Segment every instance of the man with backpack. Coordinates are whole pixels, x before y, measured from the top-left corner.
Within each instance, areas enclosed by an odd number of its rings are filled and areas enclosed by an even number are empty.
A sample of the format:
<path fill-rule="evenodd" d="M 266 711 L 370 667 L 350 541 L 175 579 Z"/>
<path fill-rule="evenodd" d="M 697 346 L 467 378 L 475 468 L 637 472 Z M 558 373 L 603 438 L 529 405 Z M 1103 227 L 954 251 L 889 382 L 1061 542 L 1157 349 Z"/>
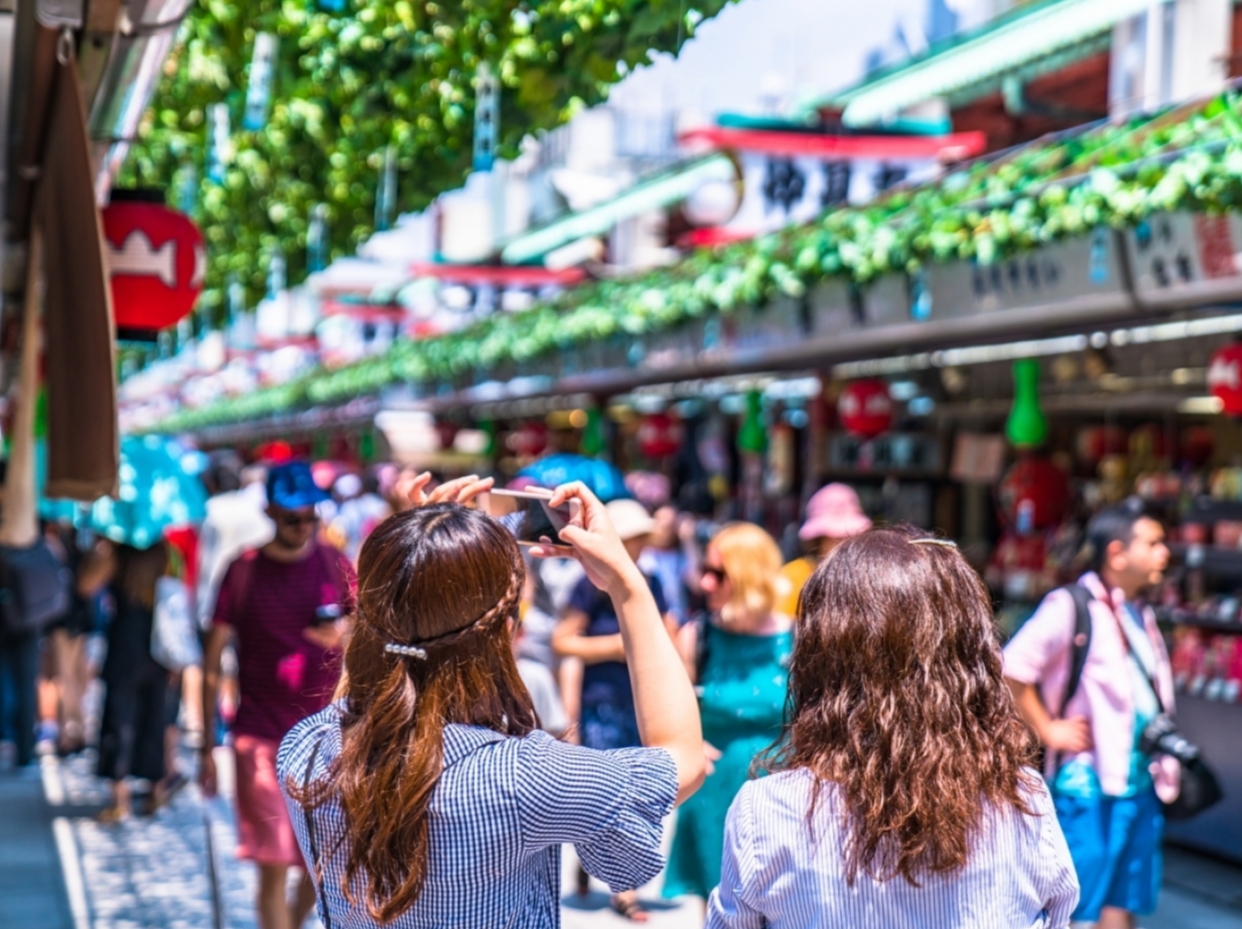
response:
<path fill-rule="evenodd" d="M 1140 500 L 1131 500 L 1096 514 L 1086 529 L 1093 567 L 1073 586 L 1052 591 L 1005 648 L 1004 665 L 1018 708 L 1045 748 L 1045 773 L 1083 892 L 1073 920 L 1094 923 L 1100 929 L 1134 929 L 1136 915 L 1153 913 L 1159 888 L 1164 803 L 1177 796 L 1178 762 L 1162 754 L 1149 755 L 1140 749 L 1144 730 L 1164 712 L 1173 713 L 1173 682 L 1168 656 L 1151 610 L 1136 601 L 1142 591 L 1159 583 L 1170 558 L 1160 523 L 1144 514 Z"/>
<path fill-rule="evenodd" d="M 318 541 L 316 505 L 329 497 L 315 484 L 306 462 L 290 462 L 271 468 L 267 478 L 268 514 L 275 525 L 275 537 L 261 548 L 245 553 L 228 567 L 220 586 L 204 653 L 204 743 L 200 779 L 206 795 L 216 792 L 216 767 L 214 757 L 216 699 L 225 645 L 233 638 L 237 654 L 239 702 L 233 727 L 239 857 L 257 862 L 260 873 L 257 907 L 259 929 L 298 929 L 314 905 L 314 886 L 304 875 L 293 900 L 285 899 L 289 867 L 305 870 L 276 774 L 275 761 L 281 739 L 296 723 L 326 706 L 339 679 L 342 639 L 353 608 L 354 571 L 342 554 Z"/>

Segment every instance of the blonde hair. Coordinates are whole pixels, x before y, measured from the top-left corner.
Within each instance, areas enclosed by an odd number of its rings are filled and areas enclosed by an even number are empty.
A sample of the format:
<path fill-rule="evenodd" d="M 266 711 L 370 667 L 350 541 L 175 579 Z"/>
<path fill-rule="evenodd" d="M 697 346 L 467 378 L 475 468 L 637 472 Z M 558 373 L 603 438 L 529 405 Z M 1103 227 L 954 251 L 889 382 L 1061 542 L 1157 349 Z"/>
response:
<path fill-rule="evenodd" d="M 778 595 L 777 583 L 783 562 L 779 548 L 773 538 L 761 528 L 751 523 L 737 521 L 722 528 L 711 541 L 711 545 L 719 554 L 722 566 L 733 588 L 732 600 L 722 612 L 721 621 L 727 624 L 736 619 L 740 613 L 764 617 L 773 611 Z"/>

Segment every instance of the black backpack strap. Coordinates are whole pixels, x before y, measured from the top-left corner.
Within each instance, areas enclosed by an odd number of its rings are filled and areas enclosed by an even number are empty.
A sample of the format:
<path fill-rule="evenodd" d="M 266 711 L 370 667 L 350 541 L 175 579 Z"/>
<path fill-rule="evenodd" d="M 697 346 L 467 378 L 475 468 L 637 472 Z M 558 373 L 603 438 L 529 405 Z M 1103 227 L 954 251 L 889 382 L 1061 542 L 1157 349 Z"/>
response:
<path fill-rule="evenodd" d="M 311 860 L 310 865 L 310 876 L 318 897 L 322 905 L 319 909 L 324 929 L 332 929 L 331 917 L 327 900 L 323 890 L 323 872 L 318 850 L 312 811 L 303 801 L 302 807 Z M 306 797 L 311 779 L 312 772 L 322 744 L 322 737 L 316 743 L 308 762 L 303 782 L 303 797 Z"/>
<path fill-rule="evenodd" d="M 1069 672 L 1065 690 L 1057 716 L 1063 715 L 1066 706 L 1078 691 L 1092 638 L 1092 624 L 1090 614 L 1090 603 L 1094 596 L 1087 588 L 1076 582 L 1064 588 L 1073 598 L 1075 609 L 1075 623 L 1070 655 Z"/>

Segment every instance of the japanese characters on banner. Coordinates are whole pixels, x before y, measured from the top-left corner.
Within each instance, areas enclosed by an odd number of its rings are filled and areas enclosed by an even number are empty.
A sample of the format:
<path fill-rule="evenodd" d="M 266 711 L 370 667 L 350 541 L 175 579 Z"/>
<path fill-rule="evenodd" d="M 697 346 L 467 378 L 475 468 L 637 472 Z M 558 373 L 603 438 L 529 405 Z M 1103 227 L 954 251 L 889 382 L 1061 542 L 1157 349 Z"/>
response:
<path fill-rule="evenodd" d="M 202 288 L 206 267 L 206 250 L 198 229 L 188 217 L 160 203 L 128 200 L 110 203 L 102 212 L 105 243 L 108 253 L 114 311 L 118 331 L 151 333 L 174 324 L 191 312 Z"/>

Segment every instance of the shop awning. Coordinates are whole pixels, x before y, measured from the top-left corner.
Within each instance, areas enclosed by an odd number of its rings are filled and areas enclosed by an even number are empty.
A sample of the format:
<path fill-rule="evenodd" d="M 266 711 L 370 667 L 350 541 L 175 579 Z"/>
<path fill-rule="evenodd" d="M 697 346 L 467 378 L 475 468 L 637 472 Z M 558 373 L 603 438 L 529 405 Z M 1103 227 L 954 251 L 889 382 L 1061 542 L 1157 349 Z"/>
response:
<path fill-rule="evenodd" d="M 566 287 L 580 283 L 586 279 L 586 273 L 578 268 L 552 270 L 540 267 L 468 265 L 418 262 L 410 265 L 410 273 L 417 277 L 429 277 L 444 281 L 463 285 L 532 288 L 550 286 Z"/>
<path fill-rule="evenodd" d="M 571 214 L 510 240 L 501 250 L 501 259 L 508 264 L 521 264 L 541 258 L 558 247 L 585 237 L 604 234 L 619 222 L 677 202 L 687 197 L 705 183 L 718 180 L 733 182 L 737 181 L 737 170 L 732 160 L 724 154 L 714 154 L 640 182 L 608 201 L 585 210 Z"/>
<path fill-rule="evenodd" d="M 923 135 L 851 135 L 744 129 L 715 126 L 686 131 L 679 138 L 681 144 L 710 146 L 714 148 L 790 157 L 805 156 L 840 159 L 862 158 L 871 159 L 918 159 L 943 157 L 950 160 L 959 160 L 982 154 L 987 147 L 986 133 L 974 131 L 931 136 Z"/>
<path fill-rule="evenodd" d="M 882 71 L 854 87 L 820 102 L 822 106 L 844 107 L 843 121 L 850 126 L 873 125 L 896 117 L 901 110 L 935 97 L 948 96 L 966 87 L 993 79 L 1042 59 L 1076 47 L 1091 48 L 1090 40 L 1108 32 L 1117 23 L 1147 10 L 1150 0 L 1053 0 L 1040 4 L 1023 7 L 977 31 L 931 47 L 924 55 Z"/>

